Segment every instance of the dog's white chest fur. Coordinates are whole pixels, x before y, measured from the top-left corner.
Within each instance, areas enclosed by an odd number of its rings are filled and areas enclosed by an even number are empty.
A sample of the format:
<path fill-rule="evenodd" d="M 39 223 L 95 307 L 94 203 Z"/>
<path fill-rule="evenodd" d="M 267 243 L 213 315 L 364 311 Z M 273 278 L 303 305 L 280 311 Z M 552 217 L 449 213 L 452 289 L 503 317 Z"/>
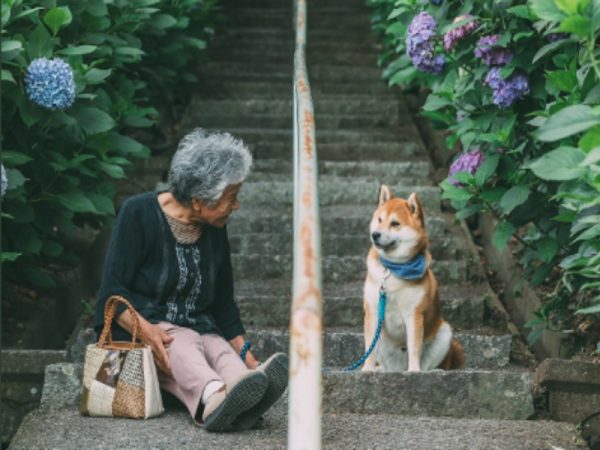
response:
<path fill-rule="evenodd" d="M 416 309 L 421 302 L 425 294 L 425 290 L 423 286 L 408 282 L 389 274 L 384 283 L 384 289 L 386 294 L 387 300 L 384 325 L 384 333 L 392 340 L 401 345 L 406 345 L 406 321 L 413 316 Z M 375 279 L 379 280 L 378 284 L 370 282 L 365 285 L 365 298 L 375 302 L 374 309 L 376 312 L 380 289 L 384 276 L 384 270 L 381 264 L 369 259 L 369 272 Z"/>

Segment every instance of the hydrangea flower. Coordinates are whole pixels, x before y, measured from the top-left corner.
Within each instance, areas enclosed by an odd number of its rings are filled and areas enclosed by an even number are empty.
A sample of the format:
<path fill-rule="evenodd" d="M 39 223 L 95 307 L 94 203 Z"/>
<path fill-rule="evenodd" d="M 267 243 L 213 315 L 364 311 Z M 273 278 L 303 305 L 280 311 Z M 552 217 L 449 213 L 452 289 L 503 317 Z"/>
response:
<path fill-rule="evenodd" d="M 505 65 L 512 60 L 513 54 L 505 48 L 497 45 L 497 42 L 500 36 L 497 35 L 496 35 L 482 37 L 478 42 L 475 51 L 475 56 L 481 59 L 486 65 L 493 66 L 501 66 Z"/>
<path fill-rule="evenodd" d="M 444 39 L 444 47 L 446 51 L 450 50 L 461 40 L 465 37 L 472 33 L 478 27 L 478 23 L 474 20 L 473 20 L 449 31 L 445 34 Z M 463 15 L 455 18 L 454 23 L 464 20 L 473 18 L 473 15 Z"/>
<path fill-rule="evenodd" d="M 435 55 L 432 41 L 436 34 L 437 28 L 436 22 L 432 16 L 425 12 L 422 12 L 414 17 L 409 27 L 406 41 L 407 51 L 412 60 L 414 66 L 421 71 L 436 74 L 441 72 L 445 64 L 445 59 L 443 55 Z"/>
<path fill-rule="evenodd" d="M 459 172 L 467 172 L 471 174 L 474 174 L 484 161 L 484 156 L 480 149 L 476 149 L 470 152 L 462 153 L 452 164 L 449 169 L 448 183 L 459 187 L 463 185 L 460 182 L 452 177 L 454 175 Z"/>
<path fill-rule="evenodd" d="M 5 169 L 3 165 L 4 164 L 0 164 L 1 171 L 0 180 L 1 178 L 0 193 L 0 197 L 3 197 L 6 191 L 8 186 L 8 182 Z"/>
<path fill-rule="evenodd" d="M 444 1 L 442 0 L 430 0 L 430 3 L 435 5 L 438 6 Z"/>
<path fill-rule="evenodd" d="M 503 79 L 500 73 L 501 68 L 495 67 L 490 70 L 485 79 L 485 83 L 492 88 L 493 94 L 493 103 L 503 108 L 509 107 L 517 100 L 529 92 L 529 87 L 528 80 L 525 75 L 519 74 L 515 74 L 507 79 Z"/>
<path fill-rule="evenodd" d="M 27 69 L 25 77 L 25 89 L 30 100 L 42 107 L 52 110 L 63 110 L 71 106 L 75 99 L 75 86 L 73 72 L 69 64 L 58 58 L 50 60 L 46 58 L 39 58 L 32 61 Z"/>
<path fill-rule="evenodd" d="M 569 33 L 558 32 L 554 32 L 556 33 L 549 33 L 546 37 L 549 42 L 554 42 L 560 40 L 565 39 L 569 37 Z"/>

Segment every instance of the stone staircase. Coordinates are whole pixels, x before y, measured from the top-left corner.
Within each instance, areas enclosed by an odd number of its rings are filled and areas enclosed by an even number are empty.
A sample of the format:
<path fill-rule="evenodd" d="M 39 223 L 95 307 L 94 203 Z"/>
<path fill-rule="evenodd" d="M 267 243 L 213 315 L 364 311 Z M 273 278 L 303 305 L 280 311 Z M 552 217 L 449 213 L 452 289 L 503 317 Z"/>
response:
<path fill-rule="evenodd" d="M 334 368 L 323 377 L 323 444 L 325 448 L 503 448 L 586 448 L 572 424 L 527 420 L 534 415 L 531 372 L 511 362 L 512 335 L 506 327 L 499 327 L 487 319 L 493 299 L 466 229 L 440 208 L 440 190 L 432 183 L 431 166 L 423 143 L 401 96 L 386 87 L 376 66 L 378 48 L 370 33 L 369 15 L 361 0 L 321 0 L 309 3 L 308 32 L 308 67 L 315 105 L 323 252 L 324 325 L 324 366 Z M 242 207 L 231 219 L 228 226 L 233 254 L 237 298 L 255 353 L 263 359 L 275 351 L 287 351 L 292 267 L 292 72 L 293 42 L 291 1 L 273 0 L 230 1 L 225 8 L 232 21 L 219 36 L 182 124 L 182 132 L 195 127 L 228 131 L 248 142 L 255 157 L 255 170 L 239 194 Z M 381 182 L 391 185 L 398 196 L 418 192 L 425 209 L 436 274 L 441 287 L 444 314 L 457 331 L 466 353 L 467 367 L 462 371 L 415 373 L 345 373 L 335 369 L 352 364 L 364 351 L 362 332 L 362 284 L 369 245 L 368 226 Z M 267 414 L 265 429 L 248 432 L 213 435 L 193 426 L 184 410 L 172 405 L 163 417 L 144 422 L 80 417 L 76 407 L 80 388 L 81 363 L 48 366 L 41 408 L 26 417 L 10 448 L 282 448 L 286 446 L 287 406 L 285 397 Z M 144 163 L 144 176 L 161 180 L 168 166 L 168 157 L 156 157 Z"/>

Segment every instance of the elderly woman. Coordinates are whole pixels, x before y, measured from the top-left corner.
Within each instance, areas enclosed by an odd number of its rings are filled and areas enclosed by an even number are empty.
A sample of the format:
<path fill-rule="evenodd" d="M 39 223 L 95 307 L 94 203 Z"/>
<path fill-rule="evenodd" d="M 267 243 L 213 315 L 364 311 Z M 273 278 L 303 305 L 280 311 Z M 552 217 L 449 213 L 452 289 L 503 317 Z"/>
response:
<path fill-rule="evenodd" d="M 202 421 L 207 431 L 220 431 L 250 429 L 282 394 L 287 384 L 288 361 L 284 354 L 275 354 L 261 366 L 251 352 L 234 298 L 231 258 L 225 224 L 230 214 L 239 208 L 237 197 L 241 185 L 250 170 L 252 159 L 247 147 L 227 133 L 208 134 L 201 130 L 196 130 L 182 138 L 171 164 L 167 191 L 144 193 L 128 199 L 123 204 L 116 220 L 105 264 L 96 315 L 96 329 L 102 329 L 104 304 L 112 296 L 121 296 L 129 300 L 140 316 L 142 339 L 151 346 L 158 368 L 162 388 L 179 398 L 186 406 L 196 423 Z M 118 309 L 117 325 L 113 327 L 113 336 L 126 340 L 133 323 L 129 311 Z"/>

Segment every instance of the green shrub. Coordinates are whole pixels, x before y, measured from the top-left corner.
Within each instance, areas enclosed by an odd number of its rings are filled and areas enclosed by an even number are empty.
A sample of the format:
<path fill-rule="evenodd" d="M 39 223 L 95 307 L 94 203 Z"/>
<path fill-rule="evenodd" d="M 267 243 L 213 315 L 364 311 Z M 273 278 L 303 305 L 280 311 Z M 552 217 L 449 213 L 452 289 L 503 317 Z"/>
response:
<path fill-rule="evenodd" d="M 216 0 L 76 0 L 54 1 L 7 0 L 2 3 L 2 161 L 8 177 L 8 188 L 3 198 L 2 258 L 6 279 L 48 288 L 54 284 L 52 277 L 43 269 L 54 262 L 75 263 L 76 256 L 64 248 L 61 237 L 78 227 L 86 225 L 98 227 L 114 214 L 115 179 L 123 178 L 133 158 L 149 157 L 149 149 L 132 137 L 136 129 L 153 127 L 157 120 L 157 101 L 172 100 L 172 94 L 183 81 L 195 81 L 193 73 L 200 54 L 212 34 Z M 37 105 L 26 92 L 26 75 L 32 61 L 39 58 L 60 59 L 72 68 L 75 85 L 75 102 L 69 107 L 53 110 Z"/>
<path fill-rule="evenodd" d="M 386 66 L 384 75 L 390 84 L 426 87 L 430 92 L 421 112 L 436 126 L 449 131 L 446 141 L 448 148 L 460 147 L 462 153 L 452 166 L 450 177 L 442 183 L 443 197 L 450 200 L 459 219 L 488 210 L 499 219 L 493 238 L 495 245 L 502 250 L 512 236 L 522 244 L 521 262 L 533 284 L 545 283 L 552 288 L 546 304 L 530 322 L 532 340 L 540 335 L 541 327 L 572 328 L 577 320 L 576 314 L 600 313 L 600 50 L 597 43 L 600 30 L 600 2 L 596 0 L 465 1 L 367 0 L 374 8 L 373 22 L 386 45 L 380 61 Z M 432 34 L 428 17 L 413 18 L 424 11 L 431 15 L 438 27 Z M 441 71 L 432 59 L 440 57 L 446 60 Z M 418 21 L 409 29 L 412 20 Z"/>

